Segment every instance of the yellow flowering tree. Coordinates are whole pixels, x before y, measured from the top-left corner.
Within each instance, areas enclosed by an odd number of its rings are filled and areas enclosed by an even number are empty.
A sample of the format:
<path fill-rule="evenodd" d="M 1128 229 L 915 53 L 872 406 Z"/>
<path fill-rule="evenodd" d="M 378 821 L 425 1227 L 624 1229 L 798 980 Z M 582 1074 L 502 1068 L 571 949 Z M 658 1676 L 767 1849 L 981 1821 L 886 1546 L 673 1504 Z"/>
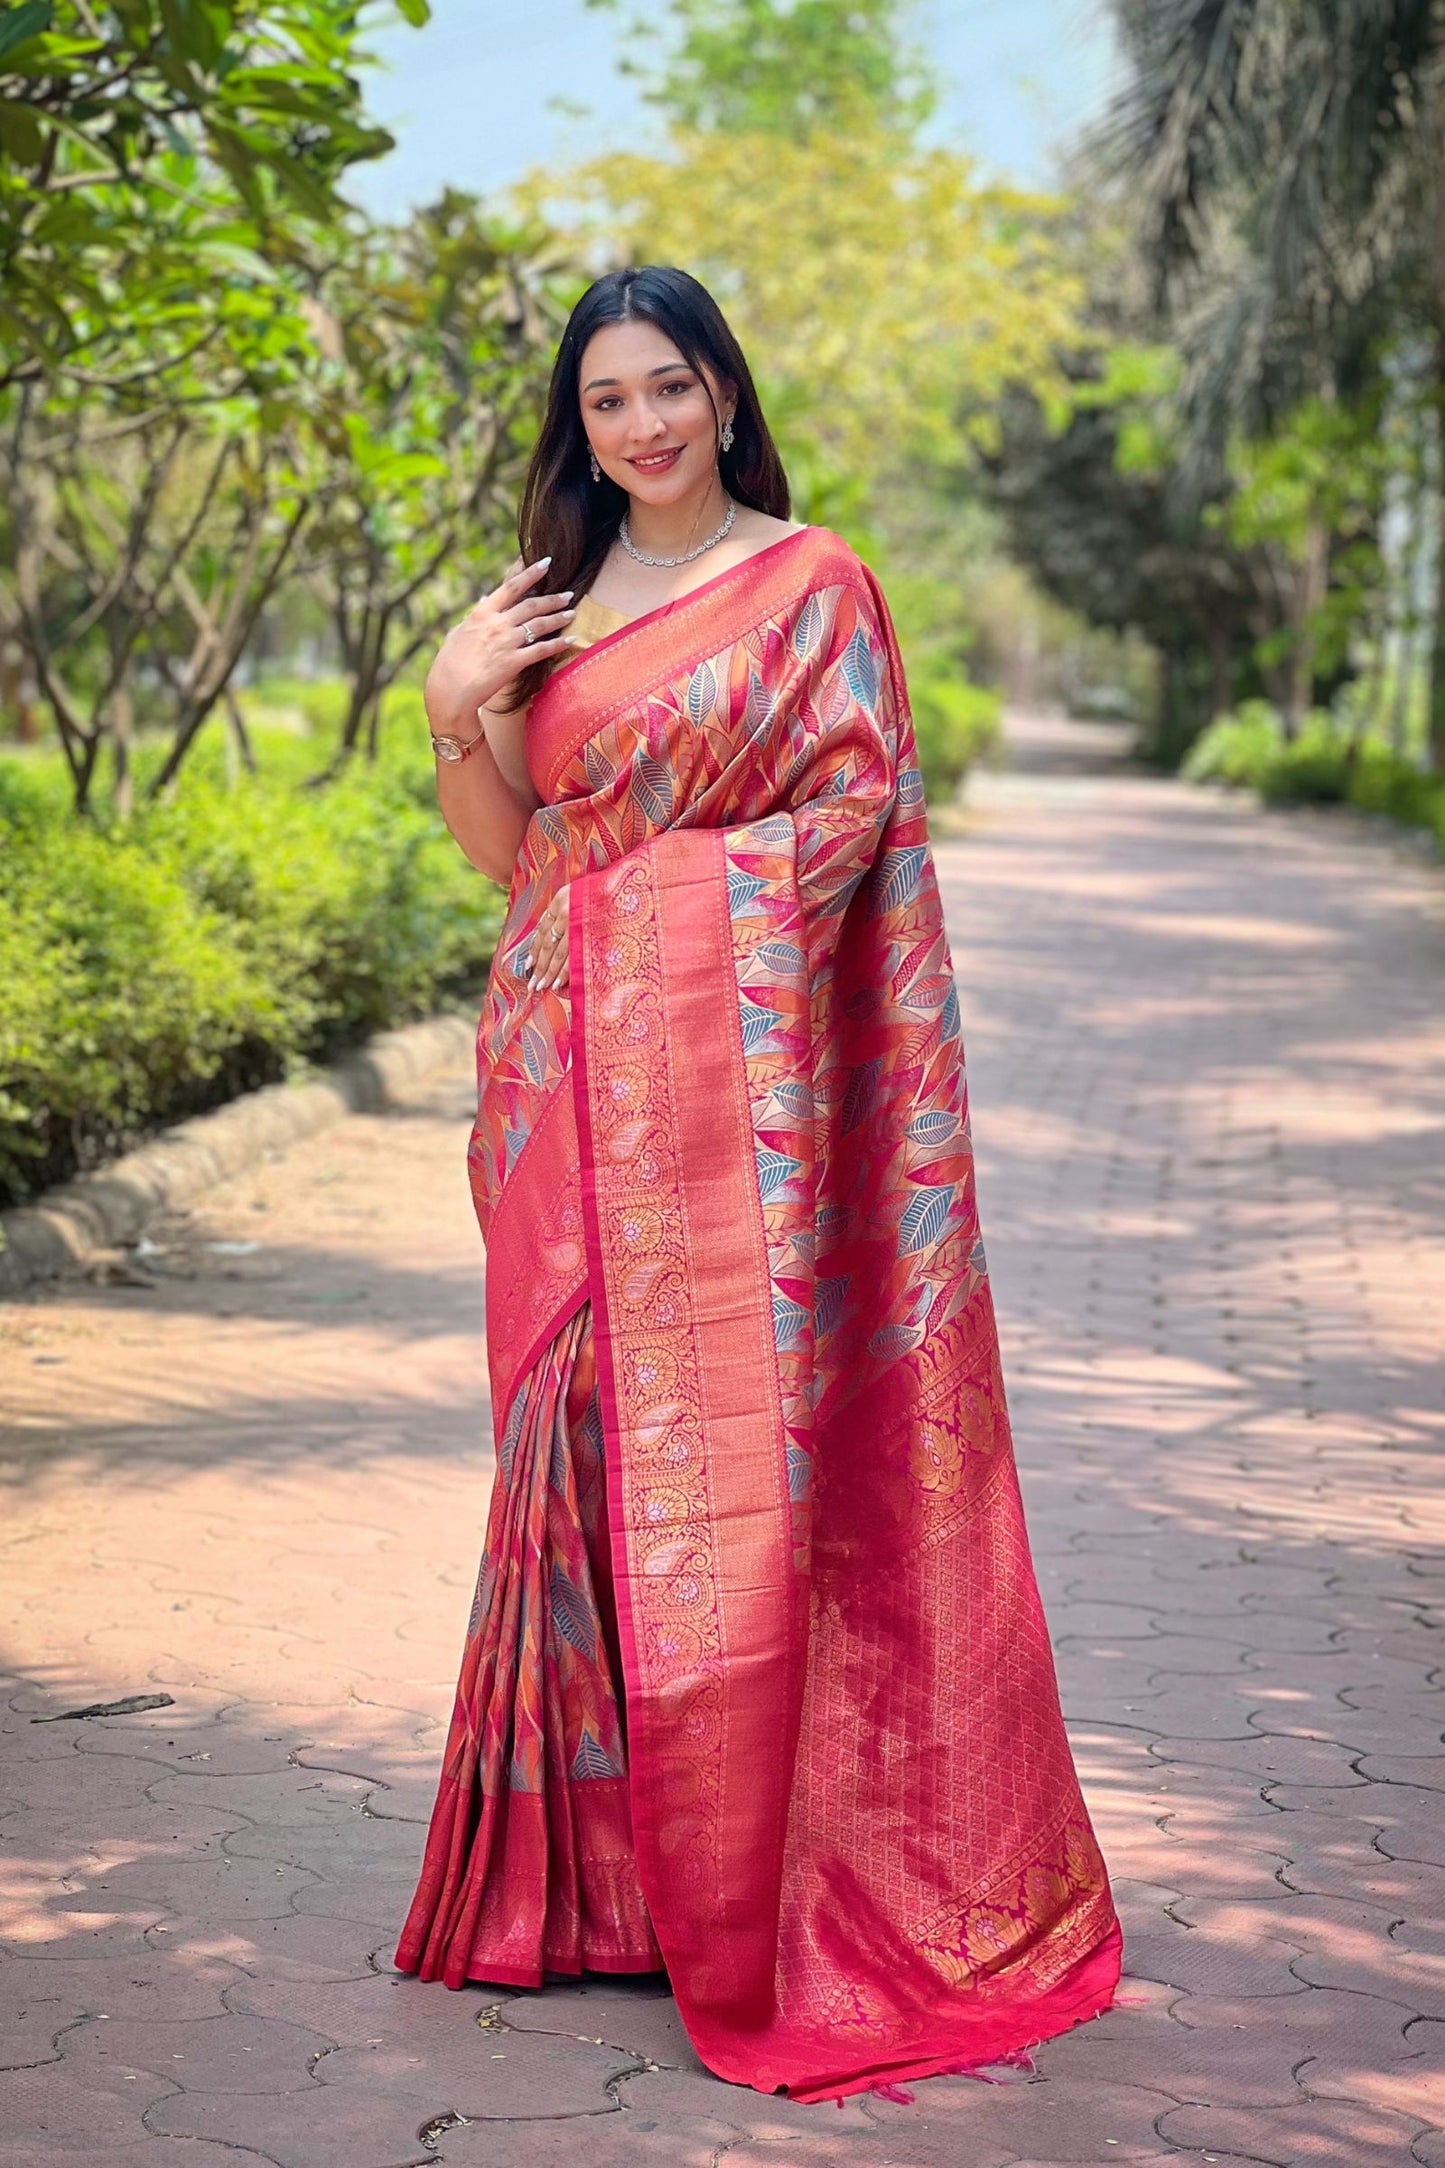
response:
<path fill-rule="evenodd" d="M 1081 283 L 1055 246 L 1053 201 L 981 180 L 971 160 L 950 150 L 926 148 L 860 115 L 846 134 L 822 128 L 800 135 L 675 127 L 665 156 L 613 153 L 561 175 L 534 175 L 522 192 L 531 206 L 581 227 L 611 260 L 675 262 L 693 272 L 717 295 L 750 355 L 758 358 L 769 415 L 805 478 L 813 453 L 865 489 L 906 461 L 954 465 L 973 437 L 989 435 L 995 403 L 1009 386 L 1027 385 L 1047 399 L 1067 394 L 1056 356 L 1080 337 Z"/>

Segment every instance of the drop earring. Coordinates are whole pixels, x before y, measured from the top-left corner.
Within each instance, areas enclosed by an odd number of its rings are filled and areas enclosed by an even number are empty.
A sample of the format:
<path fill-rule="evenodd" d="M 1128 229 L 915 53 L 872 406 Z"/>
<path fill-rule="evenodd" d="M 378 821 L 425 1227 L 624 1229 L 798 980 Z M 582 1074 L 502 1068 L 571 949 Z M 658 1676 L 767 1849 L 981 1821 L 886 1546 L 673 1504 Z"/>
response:
<path fill-rule="evenodd" d="M 601 470 L 595 452 L 590 454 L 590 466 L 592 482 L 597 483 L 601 478 Z"/>
<path fill-rule="evenodd" d="M 734 439 L 732 418 L 730 415 L 725 421 L 722 429 L 720 442 L 722 451 L 726 452 L 731 449 Z"/>

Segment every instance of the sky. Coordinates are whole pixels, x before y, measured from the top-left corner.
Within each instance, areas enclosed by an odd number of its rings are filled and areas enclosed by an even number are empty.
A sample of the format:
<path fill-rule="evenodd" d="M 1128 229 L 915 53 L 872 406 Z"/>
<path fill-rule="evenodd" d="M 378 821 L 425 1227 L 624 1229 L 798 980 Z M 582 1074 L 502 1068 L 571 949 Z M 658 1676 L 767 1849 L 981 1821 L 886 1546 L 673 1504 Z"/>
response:
<path fill-rule="evenodd" d="M 623 34 L 618 13 L 589 9 L 582 0 L 432 0 L 432 20 L 420 31 L 393 23 L 370 40 L 385 65 L 367 73 L 368 108 L 398 139 L 388 158 L 353 169 L 347 191 L 377 217 L 396 218 L 449 185 L 485 194 L 506 185 L 533 165 L 567 163 L 597 150 L 642 144 L 657 124 L 616 64 Z M 1097 110 L 1108 88 L 1114 55 L 1105 0 L 916 0 L 913 33 L 939 73 L 944 97 L 930 134 L 976 155 L 992 174 L 1030 187 L 1049 184 L 1054 150 Z M 555 100 L 591 109 L 586 120 L 557 110 Z"/>

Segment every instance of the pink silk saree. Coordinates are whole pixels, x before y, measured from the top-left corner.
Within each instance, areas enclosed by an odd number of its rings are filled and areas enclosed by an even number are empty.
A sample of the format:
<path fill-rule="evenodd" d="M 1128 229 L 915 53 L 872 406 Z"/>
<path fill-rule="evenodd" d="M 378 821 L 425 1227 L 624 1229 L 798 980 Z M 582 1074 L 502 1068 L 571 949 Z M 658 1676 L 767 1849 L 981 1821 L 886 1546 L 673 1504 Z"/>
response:
<path fill-rule="evenodd" d="M 958 1012 L 897 645 L 878 583 L 838 536 L 807 528 L 595 644 L 553 674 L 529 716 L 529 759 L 542 804 L 524 838 L 482 1017 L 471 1176 L 488 1251 L 487 1321 L 499 1468 L 483 1568 L 423 1871 L 396 1962 L 428 1978 L 539 1983 L 544 1970 L 665 1968 L 696 2051 L 719 2077 L 808 2100 L 991 2061 L 1106 2009 L 1118 1982 L 1120 1932 L 1070 1754 L 1022 1516 L 976 1206 Z M 522 963 L 543 907 L 570 882 L 570 992 L 533 992 Z"/>

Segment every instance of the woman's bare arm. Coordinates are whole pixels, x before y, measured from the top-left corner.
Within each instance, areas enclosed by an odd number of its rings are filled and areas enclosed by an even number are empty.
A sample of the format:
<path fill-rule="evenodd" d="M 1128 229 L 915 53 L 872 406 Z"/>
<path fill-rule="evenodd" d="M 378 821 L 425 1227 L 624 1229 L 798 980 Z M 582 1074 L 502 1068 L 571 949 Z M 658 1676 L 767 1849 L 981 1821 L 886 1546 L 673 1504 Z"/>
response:
<path fill-rule="evenodd" d="M 530 594 L 546 565 L 516 569 L 447 636 L 430 669 L 425 688 L 426 715 L 433 737 L 454 737 L 471 748 L 464 759 L 438 761 L 438 800 L 446 825 L 471 863 L 488 876 L 508 886 L 527 824 L 540 802 L 528 772 L 525 753 L 526 711 L 497 705 L 527 661 L 565 653 L 570 643 L 564 628 L 571 620 L 570 597 Z"/>
<path fill-rule="evenodd" d="M 483 743 L 463 762 L 437 763 L 437 797 L 444 822 L 468 860 L 489 878 L 509 887 L 516 858 L 537 801 L 526 805 L 503 777 L 489 743 Z"/>

